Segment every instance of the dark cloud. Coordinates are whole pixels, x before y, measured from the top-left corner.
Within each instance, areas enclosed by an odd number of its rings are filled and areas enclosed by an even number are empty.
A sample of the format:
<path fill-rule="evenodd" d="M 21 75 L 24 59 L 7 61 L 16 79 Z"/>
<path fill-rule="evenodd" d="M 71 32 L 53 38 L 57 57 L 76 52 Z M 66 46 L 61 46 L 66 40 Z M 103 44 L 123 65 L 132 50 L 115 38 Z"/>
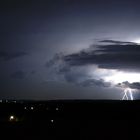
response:
<path fill-rule="evenodd" d="M 120 44 L 118 45 L 123 44 L 128 44 L 137 45 L 137 43 L 133 42 L 128 42 L 122 41 L 110 40 L 102 40 L 98 42 L 107 43 Z"/>
<path fill-rule="evenodd" d="M 140 82 L 135 82 L 128 85 L 131 87 L 129 88 L 136 89 L 140 90 Z"/>
<path fill-rule="evenodd" d="M 136 82 L 130 83 L 128 81 L 124 81 L 126 82 L 120 83 L 118 85 L 119 87 L 123 87 L 121 86 L 125 87 L 123 86 L 128 87 L 132 89 L 135 89 L 140 90 L 140 82 Z"/>
<path fill-rule="evenodd" d="M 12 74 L 11 73 L 11 78 L 16 79 L 24 79 L 26 77 L 26 73 L 24 71 L 18 70 L 20 71 L 17 71 Z"/>
<path fill-rule="evenodd" d="M 25 52 L 17 52 L 11 53 L 13 52 L 7 52 L 1 51 L 0 53 L 0 57 L 1 59 L 6 61 L 10 60 L 21 57 L 29 54 Z"/>
<path fill-rule="evenodd" d="M 90 49 L 88 48 L 87 50 L 83 50 L 78 53 L 67 55 L 63 57 L 64 62 L 70 65 L 71 66 L 79 66 L 93 64 L 97 65 L 100 69 L 101 68 L 109 69 L 128 70 L 126 69 L 135 71 L 140 70 L 140 62 L 139 64 L 140 56 L 140 45 L 133 43 L 126 42 L 114 41 L 113 40 L 108 42 L 113 42 L 113 44 L 103 45 L 96 45 L 96 46 L 96 50 L 94 49 L 95 47 L 93 44 L 90 48 Z M 103 42 L 105 42 L 104 40 Z"/>

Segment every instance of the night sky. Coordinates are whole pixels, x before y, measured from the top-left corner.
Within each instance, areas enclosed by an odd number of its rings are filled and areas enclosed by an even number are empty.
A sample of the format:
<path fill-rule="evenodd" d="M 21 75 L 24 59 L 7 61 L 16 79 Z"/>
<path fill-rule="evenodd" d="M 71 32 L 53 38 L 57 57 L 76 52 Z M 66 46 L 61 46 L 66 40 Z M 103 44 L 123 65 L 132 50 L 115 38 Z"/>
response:
<path fill-rule="evenodd" d="M 61 99 L 112 99 L 119 100 L 122 98 L 124 88 L 132 88 L 134 99 L 140 99 L 140 16 L 140 0 L 43 0 L 1 0 L 0 3 L 0 99 L 36 99 L 40 100 Z"/>

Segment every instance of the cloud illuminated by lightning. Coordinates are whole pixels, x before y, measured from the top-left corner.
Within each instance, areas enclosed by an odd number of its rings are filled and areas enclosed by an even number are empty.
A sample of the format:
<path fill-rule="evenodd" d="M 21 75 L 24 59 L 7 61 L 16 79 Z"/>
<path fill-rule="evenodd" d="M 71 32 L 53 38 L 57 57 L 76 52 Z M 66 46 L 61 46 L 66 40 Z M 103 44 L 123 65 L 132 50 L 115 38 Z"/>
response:
<path fill-rule="evenodd" d="M 136 39 L 131 42 L 134 42 L 138 44 L 140 44 L 140 39 Z"/>
<path fill-rule="evenodd" d="M 136 82 L 139 82 L 140 80 L 140 74 L 138 73 L 134 73 L 120 72 L 116 72 L 118 71 L 114 72 L 115 73 L 111 75 L 106 77 L 105 78 L 106 81 L 111 81 L 115 83 L 121 83 L 125 81 L 131 82 L 130 83 L 138 81 Z"/>
<path fill-rule="evenodd" d="M 115 70 L 111 70 L 98 68 L 94 68 L 94 72 L 93 70 L 92 67 L 89 73 L 94 77 L 92 78 L 96 77 L 98 79 L 102 78 L 103 79 L 107 82 L 110 82 L 114 84 L 122 83 L 126 81 L 128 81 L 130 83 L 136 82 L 140 82 L 140 73 L 128 72 L 121 71 Z"/>
<path fill-rule="evenodd" d="M 124 94 L 122 98 L 122 100 L 133 100 L 134 98 L 133 99 L 133 94 L 135 91 L 135 89 L 131 89 L 126 83 L 125 85 L 126 80 L 128 83 L 139 82 L 140 82 L 140 73 L 128 72 L 114 70 L 102 69 L 96 68 L 93 73 L 93 77 L 95 77 L 95 73 L 98 73 L 99 76 L 103 78 L 102 79 L 106 82 L 108 82 L 112 83 L 113 86 L 115 86 L 119 84 L 120 83 L 122 84 L 119 87 L 123 90 L 123 94 Z M 98 77 L 97 77 L 98 79 L 100 78 Z"/>

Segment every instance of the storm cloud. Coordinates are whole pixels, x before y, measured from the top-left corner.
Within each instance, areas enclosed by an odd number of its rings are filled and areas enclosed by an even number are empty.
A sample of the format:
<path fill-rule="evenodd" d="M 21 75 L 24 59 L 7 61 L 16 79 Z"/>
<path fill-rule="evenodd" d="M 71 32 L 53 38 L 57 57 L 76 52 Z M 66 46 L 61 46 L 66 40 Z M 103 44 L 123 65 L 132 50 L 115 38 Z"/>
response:
<path fill-rule="evenodd" d="M 139 72 L 140 68 L 140 62 L 139 64 L 140 56 L 140 47 L 137 43 L 131 42 L 127 42 L 111 40 L 102 40 L 97 43 L 90 46 L 89 47 L 89 48 L 82 50 L 76 53 L 66 55 L 61 53 L 54 56 L 54 58 L 47 62 L 46 66 L 49 67 L 53 67 L 58 75 L 63 75 L 66 81 L 84 86 L 94 86 L 105 87 L 109 87 L 112 85 L 111 82 L 106 82 L 106 81 L 102 79 L 102 75 L 100 75 L 96 69 L 116 70 L 120 71 Z M 132 88 L 140 89 L 140 84 L 138 83 L 130 83 L 126 85 Z M 86 69 L 90 69 L 90 66 L 95 66 L 92 68 L 93 74 L 92 76 L 90 75 L 88 70 Z"/>
<path fill-rule="evenodd" d="M 126 82 L 120 83 L 117 85 L 121 87 L 122 86 L 123 86 L 131 88 L 131 89 L 135 89 L 140 90 L 140 82 L 136 82 L 130 83 L 128 81 L 124 81 Z"/>
<path fill-rule="evenodd" d="M 140 62 L 139 64 L 140 56 L 140 45 L 130 42 L 112 41 L 105 41 L 105 40 L 101 42 L 111 43 L 113 44 L 98 45 L 96 46 L 96 50 L 93 48 L 95 48 L 93 44 L 90 48 L 90 49 L 80 51 L 80 52 L 73 54 L 68 55 L 63 58 L 64 62 L 70 65 L 71 66 L 76 66 L 93 64 L 97 65 L 100 68 L 111 69 L 124 70 L 139 71 L 140 69 Z"/>
<path fill-rule="evenodd" d="M 133 42 L 120 41 L 112 40 L 102 40 L 98 42 L 107 43 L 120 44 L 118 45 L 122 44 L 126 44 L 137 45 L 137 43 Z"/>

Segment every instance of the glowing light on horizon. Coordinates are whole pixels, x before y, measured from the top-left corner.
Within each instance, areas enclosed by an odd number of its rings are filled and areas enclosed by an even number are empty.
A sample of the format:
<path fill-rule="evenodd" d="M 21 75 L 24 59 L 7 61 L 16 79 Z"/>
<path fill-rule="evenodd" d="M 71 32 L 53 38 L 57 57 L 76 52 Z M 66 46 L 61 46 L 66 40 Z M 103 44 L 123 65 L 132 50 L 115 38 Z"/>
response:
<path fill-rule="evenodd" d="M 120 72 L 115 72 L 115 73 L 109 76 L 107 76 L 103 79 L 105 79 L 105 81 L 109 81 L 112 82 L 116 84 L 121 83 L 127 81 L 131 83 L 136 82 L 140 82 L 140 73 L 134 73 Z"/>
<path fill-rule="evenodd" d="M 136 40 L 131 41 L 134 42 L 138 44 L 140 44 L 140 39 L 136 39 Z"/>

